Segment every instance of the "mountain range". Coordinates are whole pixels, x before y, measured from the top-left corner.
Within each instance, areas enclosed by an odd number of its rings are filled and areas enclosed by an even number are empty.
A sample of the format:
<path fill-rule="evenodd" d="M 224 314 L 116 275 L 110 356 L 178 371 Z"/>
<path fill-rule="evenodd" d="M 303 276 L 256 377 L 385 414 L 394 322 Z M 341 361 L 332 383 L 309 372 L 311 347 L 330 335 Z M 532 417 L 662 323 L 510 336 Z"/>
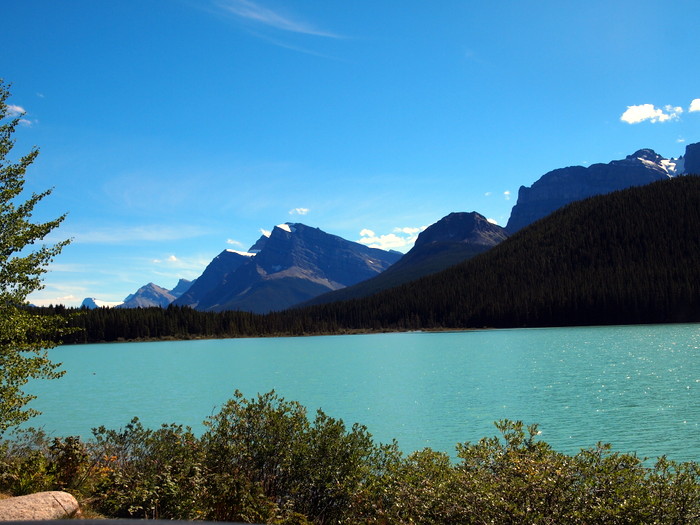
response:
<path fill-rule="evenodd" d="M 120 303 L 107 303 L 94 298 L 85 298 L 80 307 L 91 309 L 104 307 L 129 308 L 166 307 L 188 290 L 194 281 L 183 279 L 179 279 L 178 283 L 172 290 L 168 290 L 153 283 L 149 283 L 139 288 L 135 293 L 128 296 Z"/>
<path fill-rule="evenodd" d="M 667 159 L 650 149 L 641 149 L 623 159 L 607 163 L 556 169 L 545 174 L 529 187 L 522 186 L 508 222 L 505 228 L 490 223 L 479 213 L 451 213 L 420 233 L 413 248 L 405 255 L 366 247 L 300 223 L 287 223 L 276 226 L 268 236 L 263 236 L 246 252 L 224 250 L 207 267 L 201 276 L 192 283 L 183 280 L 171 291 L 150 283 L 125 299 L 122 308 L 176 305 L 207 311 L 241 310 L 259 313 L 282 310 L 293 306 L 324 303 L 367 296 L 440 271 L 488 250 L 516 232 L 570 203 L 591 197 L 700 171 L 700 143 L 686 145 L 685 154 L 677 159 Z"/>
<path fill-rule="evenodd" d="M 508 237 L 505 229 L 488 221 L 484 216 L 476 212 L 456 212 L 446 216 L 420 233 L 412 249 L 403 256 L 399 261 L 377 276 L 352 286 L 322 295 L 306 303 L 308 305 L 325 303 L 362 297 L 415 280 L 423 276 L 438 272 L 453 265 L 466 260 L 493 247 Z"/>
<path fill-rule="evenodd" d="M 206 311 L 241 310 L 259 313 L 282 310 L 305 301 L 326 292 L 349 286 L 368 279 L 383 272 L 400 258 L 402 254 L 368 247 L 299 223 L 285 223 L 274 227 L 269 236 L 264 236 L 255 243 L 249 252 L 224 251 L 212 261 L 195 284 L 172 304 L 179 306 L 187 306 Z"/>
<path fill-rule="evenodd" d="M 700 249 L 700 176 L 688 175 L 573 202 L 513 234 L 487 251 L 439 272 L 361 298 L 294 308 L 261 316 L 241 311 L 203 312 L 186 307 L 150 308 L 138 311 L 116 308 L 93 310 L 77 316 L 62 308 L 75 332 L 69 330 L 63 342 L 74 343 L 175 338 L 284 336 L 388 331 L 626 324 L 700 322 L 700 276 L 697 271 Z"/>
<path fill-rule="evenodd" d="M 700 176 L 688 175 L 577 201 L 522 229 L 488 251 L 440 272 L 360 299 L 313 306 L 297 311 L 289 311 L 286 319 L 276 320 L 280 326 L 295 326 L 300 333 L 344 333 L 355 330 L 417 330 L 421 329 L 593 325 L 688 322 L 700 322 L 700 276 L 697 271 L 700 249 Z"/>

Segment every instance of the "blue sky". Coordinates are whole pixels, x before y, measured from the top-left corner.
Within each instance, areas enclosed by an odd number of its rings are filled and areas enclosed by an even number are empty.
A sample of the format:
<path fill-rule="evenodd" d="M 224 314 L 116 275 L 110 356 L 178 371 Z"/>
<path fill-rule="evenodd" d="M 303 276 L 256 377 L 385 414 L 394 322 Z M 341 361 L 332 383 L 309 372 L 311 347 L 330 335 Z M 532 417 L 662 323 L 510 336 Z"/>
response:
<path fill-rule="evenodd" d="M 30 297 L 37 304 L 60 303 L 77 306 L 85 296 L 116 302 L 149 281 L 171 289 L 180 277 L 195 279 L 213 257 L 226 248 L 245 250 L 265 231 L 282 222 L 301 222 L 343 237 L 407 252 L 417 231 L 453 211 L 477 211 L 505 226 L 521 185 L 530 185 L 551 168 L 616 160 L 646 146 L 669 158 L 683 154 L 685 143 L 700 142 L 700 110 L 700 51 L 700 5 L 695 1 L 441 1 L 123 0 L 5 0 L 0 78 L 12 84 L 10 104 L 25 111 L 15 150 L 19 155 L 37 144 L 42 152 L 27 174 L 30 190 L 55 189 L 39 208 L 36 219 L 49 219 L 68 211 L 68 218 L 51 239 L 74 238 L 45 276 L 46 288 Z"/>

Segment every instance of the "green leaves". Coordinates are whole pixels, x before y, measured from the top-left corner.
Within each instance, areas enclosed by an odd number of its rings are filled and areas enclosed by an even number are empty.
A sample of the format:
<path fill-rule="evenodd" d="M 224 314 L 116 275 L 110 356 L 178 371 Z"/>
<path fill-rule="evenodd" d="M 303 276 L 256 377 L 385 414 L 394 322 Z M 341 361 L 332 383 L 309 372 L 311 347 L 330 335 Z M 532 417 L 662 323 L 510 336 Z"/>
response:
<path fill-rule="evenodd" d="M 287 524 L 330 523 L 517 524 L 697 523 L 700 518 L 700 464 L 676 463 L 663 457 L 653 464 L 634 455 L 614 452 L 609 444 L 599 444 L 574 455 L 559 453 L 538 438 L 537 426 L 506 420 L 496 422 L 500 435 L 458 445 L 458 461 L 428 448 L 403 457 L 395 443 L 377 446 L 361 424 L 350 428 L 319 410 L 311 421 L 305 407 L 271 392 L 247 399 L 238 391 L 208 422 L 208 430 L 201 438 L 179 425 L 163 425 L 155 430 L 146 428 L 135 418 L 121 430 L 93 429 L 94 439 L 85 443 L 74 437 L 49 439 L 41 432 L 23 432 L 16 442 L 0 442 L 0 490 L 16 494 L 39 490 L 70 490 L 108 517 L 203 520 Z"/>
<path fill-rule="evenodd" d="M 41 277 L 47 270 L 47 266 L 69 241 L 32 248 L 35 244 L 41 241 L 64 220 L 65 214 L 54 220 L 42 223 L 35 223 L 31 221 L 35 206 L 51 192 L 34 193 L 24 200 L 25 172 L 39 154 L 36 149 L 13 163 L 8 157 L 14 145 L 12 135 L 19 121 L 19 116 L 6 121 L 10 113 L 5 102 L 9 96 L 9 91 L 0 79 L 0 436 L 10 427 L 18 425 L 36 414 L 35 410 L 23 408 L 34 396 L 23 392 L 23 386 L 32 378 L 50 379 L 59 377 L 61 373 L 56 371 L 58 365 L 50 362 L 46 353 L 62 335 L 62 327 L 66 321 L 61 317 L 33 315 L 24 305 L 28 295 L 42 287 Z"/>

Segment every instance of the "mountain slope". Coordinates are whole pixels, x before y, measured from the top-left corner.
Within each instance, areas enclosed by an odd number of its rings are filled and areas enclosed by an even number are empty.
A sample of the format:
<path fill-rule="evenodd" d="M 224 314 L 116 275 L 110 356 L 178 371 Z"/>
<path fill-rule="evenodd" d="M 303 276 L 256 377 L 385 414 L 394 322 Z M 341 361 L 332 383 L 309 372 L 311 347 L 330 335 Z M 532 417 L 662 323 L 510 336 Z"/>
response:
<path fill-rule="evenodd" d="M 512 233 L 560 208 L 565 205 L 585 198 L 635 186 L 640 186 L 686 173 L 695 173 L 696 164 L 700 164 L 700 144 L 687 145 L 685 156 L 675 159 L 666 159 L 649 149 L 640 150 L 622 160 L 613 161 L 607 164 L 594 164 L 588 167 L 576 166 L 556 169 L 545 174 L 530 187 L 520 186 L 517 203 L 512 210 L 506 229 Z"/>
<path fill-rule="evenodd" d="M 413 248 L 402 257 L 399 261 L 377 276 L 352 286 L 328 293 L 311 300 L 306 304 L 320 304 L 367 296 L 445 269 L 485 251 L 507 238 L 507 233 L 502 227 L 488 222 L 485 217 L 475 212 L 460 212 L 449 214 L 419 234 Z"/>
<path fill-rule="evenodd" d="M 321 326 L 330 331 L 360 328 L 395 329 L 540 326 L 700 321 L 700 275 L 697 270 L 700 251 L 700 177 L 686 176 L 576 202 L 531 225 L 485 253 L 444 271 L 366 298 L 312 307 L 303 312 L 310 325 Z"/>
<path fill-rule="evenodd" d="M 122 304 L 115 307 L 118 308 L 143 308 L 156 306 L 159 307 L 167 307 L 171 302 L 175 300 L 175 296 L 170 293 L 170 291 L 152 283 L 148 283 L 140 288 L 135 293 L 128 296 Z"/>
<path fill-rule="evenodd" d="M 299 223 L 287 223 L 275 227 L 268 238 L 259 240 L 253 247 L 257 253 L 249 253 L 245 260 L 238 260 L 235 267 L 214 261 L 186 294 L 176 301 L 175 305 L 187 305 L 207 311 L 242 310 L 259 313 L 284 309 L 331 290 L 342 288 L 370 278 L 383 271 L 400 258 L 401 254 L 371 248 Z"/>
<path fill-rule="evenodd" d="M 231 250 L 224 250 L 210 262 L 200 277 L 196 279 L 186 292 L 180 295 L 172 304 L 179 306 L 189 306 L 193 308 L 197 308 L 200 301 L 211 293 L 215 293 L 217 287 L 227 282 L 238 268 L 248 261 L 253 254 Z"/>
<path fill-rule="evenodd" d="M 194 282 L 186 279 L 181 278 L 173 289 L 170 290 L 170 294 L 177 298 L 187 292 Z"/>

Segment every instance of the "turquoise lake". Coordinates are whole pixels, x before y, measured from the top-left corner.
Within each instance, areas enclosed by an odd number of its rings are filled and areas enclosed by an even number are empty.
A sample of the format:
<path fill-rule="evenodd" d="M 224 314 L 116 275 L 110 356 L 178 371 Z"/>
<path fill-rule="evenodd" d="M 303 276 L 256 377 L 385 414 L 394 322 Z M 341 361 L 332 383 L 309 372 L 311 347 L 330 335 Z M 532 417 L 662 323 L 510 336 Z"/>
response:
<path fill-rule="evenodd" d="M 67 374 L 57 381 L 34 381 L 28 389 L 39 397 L 32 405 L 44 413 L 30 423 L 55 435 L 80 435 L 89 438 L 91 427 L 121 428 L 135 416 L 152 428 L 164 423 L 184 423 L 200 433 L 203 420 L 215 412 L 238 388 L 247 398 L 274 389 L 280 396 L 303 403 L 312 415 L 317 408 L 348 423 L 364 423 L 377 441 L 387 442 L 396 437 L 402 450 L 407 452 L 428 447 L 453 454 L 455 444 L 497 434 L 492 422 L 505 418 L 540 424 L 541 437 L 558 450 L 571 453 L 600 441 L 613 443 L 614 449 L 655 458 L 663 453 L 676 460 L 700 460 L 700 325 L 665 325 L 499 330 L 439 333 L 410 333 L 292 338 L 269 338 L 63 346 L 50 351 L 51 359 L 62 362 Z"/>

